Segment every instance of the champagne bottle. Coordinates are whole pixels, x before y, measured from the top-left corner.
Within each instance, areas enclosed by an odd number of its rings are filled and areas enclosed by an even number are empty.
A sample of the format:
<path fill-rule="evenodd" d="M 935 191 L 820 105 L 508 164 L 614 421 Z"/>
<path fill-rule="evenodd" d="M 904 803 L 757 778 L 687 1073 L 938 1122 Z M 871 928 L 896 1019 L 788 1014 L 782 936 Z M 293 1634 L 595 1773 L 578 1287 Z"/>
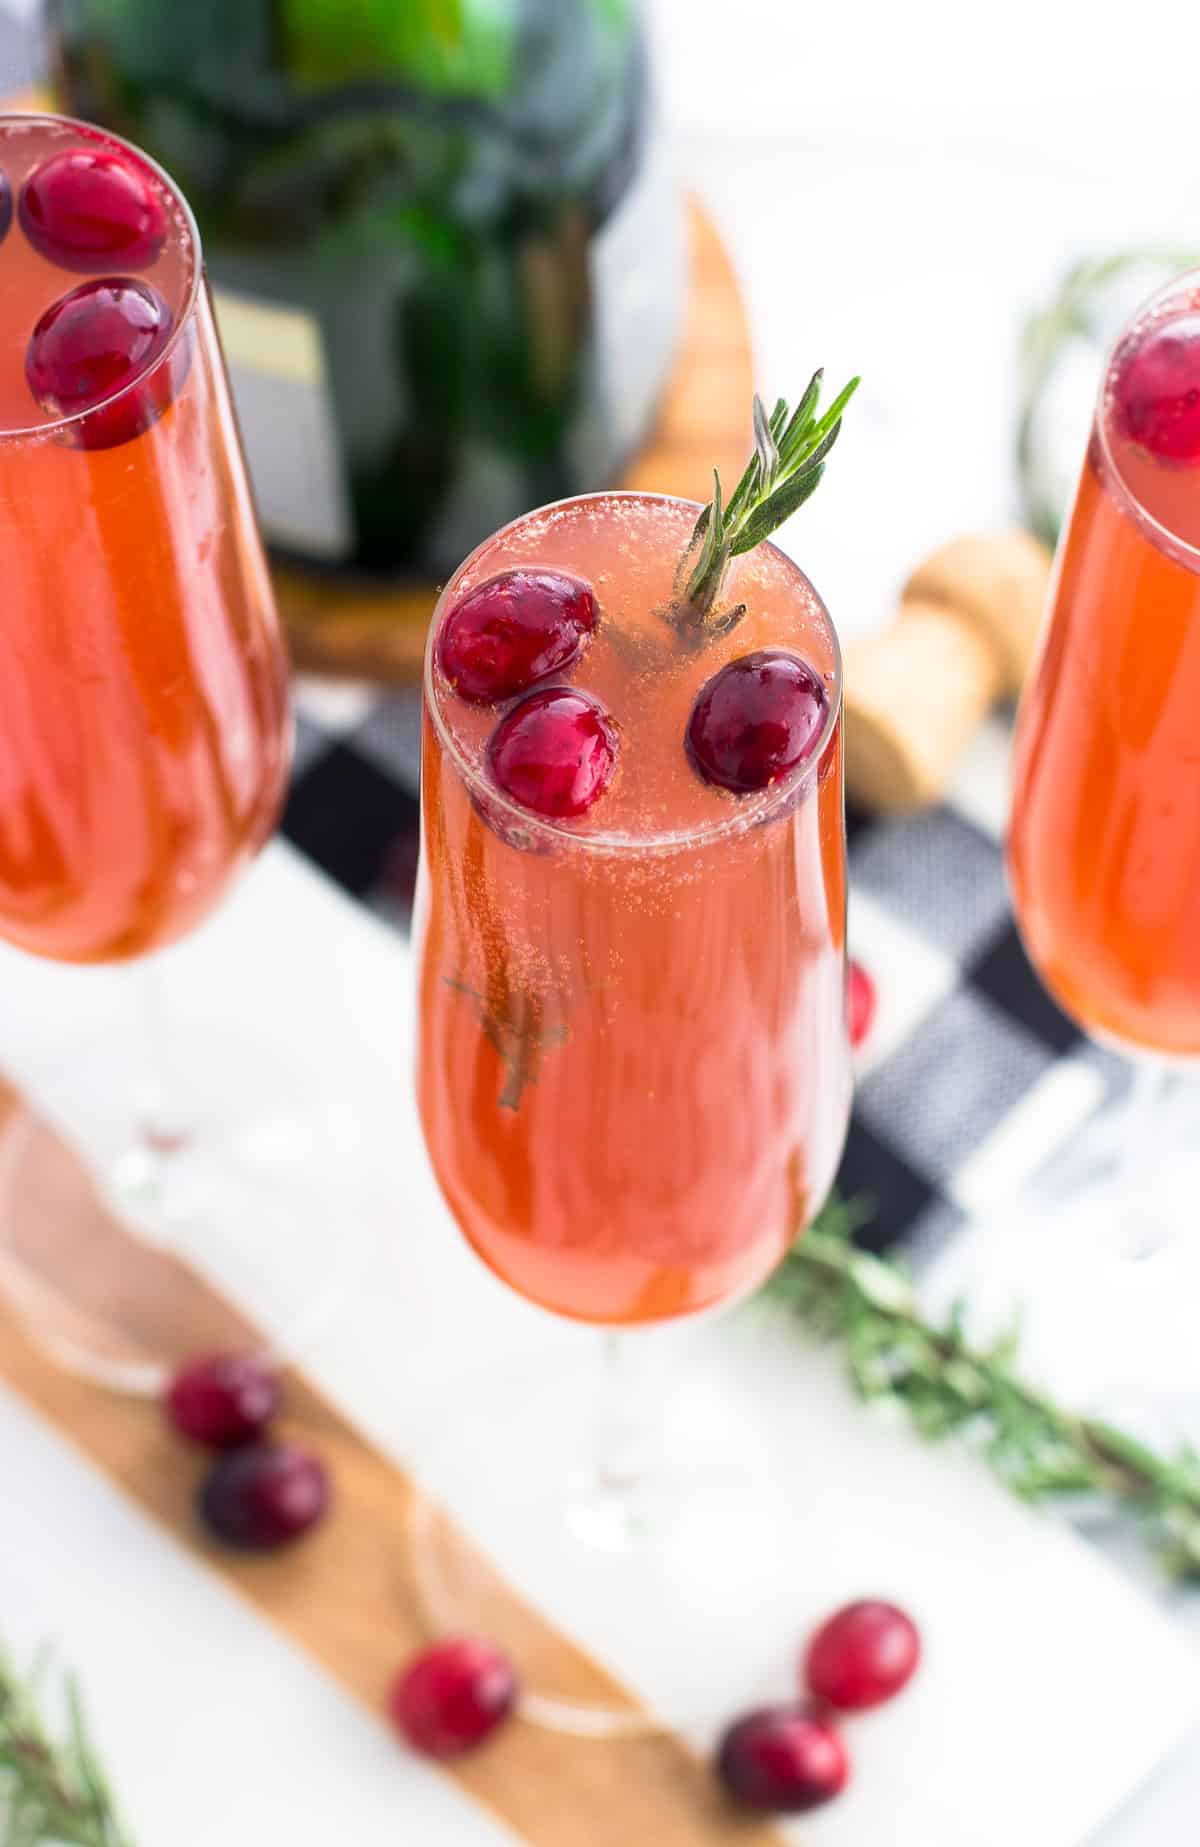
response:
<path fill-rule="evenodd" d="M 441 575 L 487 532 L 535 503 L 611 483 L 647 427 L 673 351 L 683 291 L 682 222 L 653 111 L 645 40 L 633 0 L 176 0 L 48 0 L 52 66 L 61 106 L 124 133 L 159 159 L 192 202 L 200 227 L 265 532 L 282 555 L 359 570 Z"/>

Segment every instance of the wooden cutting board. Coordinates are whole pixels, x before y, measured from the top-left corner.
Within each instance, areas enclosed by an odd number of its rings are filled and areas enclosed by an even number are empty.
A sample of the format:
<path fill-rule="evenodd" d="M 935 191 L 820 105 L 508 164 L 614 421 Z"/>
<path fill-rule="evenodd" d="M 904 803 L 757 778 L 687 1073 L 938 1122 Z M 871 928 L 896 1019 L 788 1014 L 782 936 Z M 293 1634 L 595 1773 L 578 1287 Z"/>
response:
<path fill-rule="evenodd" d="M 149 1516 L 250 1602 L 261 1617 L 307 1651 L 356 1699 L 382 1716 L 384 1691 L 400 1665 L 427 1638 L 408 1543 L 416 1487 L 408 1476 L 362 1437 L 297 1370 L 286 1373 L 284 1433 L 316 1449 L 329 1464 L 334 1488 L 333 1512 L 320 1529 L 285 1553 L 268 1558 L 231 1553 L 208 1539 L 194 1515 L 194 1499 L 204 1460 L 169 1433 L 156 1402 L 110 1393 L 59 1368 L 26 1338 L 12 1309 L 0 1293 L 0 1376 Z M 781 1847 L 779 1834 L 733 1814 L 706 1768 L 666 1731 L 617 1741 L 569 1737 L 518 1720 L 482 1751 L 445 1771 L 533 1847 Z M 33 1171 L 43 1204 L 38 1242 L 2 1258 L 0 1289 L 35 1294 L 47 1267 L 74 1252 L 91 1279 L 92 1300 L 113 1310 L 135 1342 L 140 1329 L 157 1344 L 168 1324 L 188 1347 L 244 1346 L 256 1338 L 241 1313 L 176 1258 L 141 1248 L 102 1205 L 74 1154 L 48 1129 L 33 1123 L 14 1090 L 0 1080 L 0 1168 L 16 1136 L 36 1136 Z M 495 1632 L 512 1637 L 527 1676 L 572 1698 L 637 1709 L 637 1703 L 609 1673 L 520 1599 L 483 1558 L 443 1521 L 443 1535 L 495 1604 Z"/>

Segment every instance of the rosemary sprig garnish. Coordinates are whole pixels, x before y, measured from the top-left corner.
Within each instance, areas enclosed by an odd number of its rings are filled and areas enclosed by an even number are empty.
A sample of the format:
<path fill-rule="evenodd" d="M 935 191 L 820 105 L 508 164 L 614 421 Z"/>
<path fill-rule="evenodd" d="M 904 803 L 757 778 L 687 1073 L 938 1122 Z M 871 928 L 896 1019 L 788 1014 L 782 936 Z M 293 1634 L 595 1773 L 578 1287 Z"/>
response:
<path fill-rule="evenodd" d="M 65 1739 L 54 1741 L 39 1711 L 39 1677 L 36 1672 L 24 1682 L 0 1656 L 0 1840 L 4 1847 L 40 1847 L 51 1842 L 66 1847 L 132 1847 L 131 1839 L 118 1820 L 109 1787 L 88 1738 L 77 1687 L 70 1679 L 65 1686 L 66 1720 Z"/>
<path fill-rule="evenodd" d="M 751 550 L 768 537 L 808 499 L 820 482 L 827 457 L 840 431 L 842 414 L 861 381 L 856 375 L 842 390 L 824 413 L 818 416 L 823 370 L 816 370 L 794 412 L 781 397 L 768 417 L 759 397 L 753 400 L 755 451 L 728 502 L 723 502 L 720 476 L 714 468 L 714 496 L 696 523 L 684 562 L 690 569 L 683 601 L 703 627 L 722 632 L 737 619 L 737 613 L 714 624 L 708 621 L 731 558 Z"/>
<path fill-rule="evenodd" d="M 856 1247 L 852 1235 L 870 1214 L 835 1198 L 791 1252 L 759 1298 L 794 1315 L 819 1336 L 842 1342 L 853 1389 L 865 1400 L 901 1406 L 921 1435 L 932 1441 L 957 1434 L 972 1444 L 1011 1490 L 1029 1502 L 1063 1499 L 1098 1502 L 1135 1518 L 1144 1539 L 1173 1577 L 1200 1579 L 1200 1456 L 1188 1448 L 1169 1458 L 1108 1422 L 1064 1409 L 1019 1375 L 1019 1341 L 1015 1328 L 989 1346 L 974 1345 L 966 1335 L 964 1306 L 958 1303 L 940 1323 L 924 1318 L 903 1267 Z"/>

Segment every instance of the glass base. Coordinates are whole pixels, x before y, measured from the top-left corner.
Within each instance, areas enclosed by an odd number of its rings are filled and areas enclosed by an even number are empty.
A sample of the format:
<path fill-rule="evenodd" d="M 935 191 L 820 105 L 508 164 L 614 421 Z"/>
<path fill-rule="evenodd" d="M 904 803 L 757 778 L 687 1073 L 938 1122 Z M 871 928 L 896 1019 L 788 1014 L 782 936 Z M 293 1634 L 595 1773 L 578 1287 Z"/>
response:
<path fill-rule="evenodd" d="M 546 1727 L 583 1736 L 629 1736 L 669 1728 L 706 1736 L 713 1719 L 697 1690 L 759 1681 L 764 1653 L 781 1647 L 763 1686 L 791 1683 L 795 1639 L 780 1622 L 780 1585 L 791 1580 L 799 1515 L 794 1494 L 785 1493 L 756 1392 L 690 1369 L 635 1374 L 616 1426 L 602 1362 L 592 1369 L 482 1379 L 444 1411 L 422 1447 L 422 1476 L 429 1493 L 414 1496 L 410 1527 L 414 1574 L 430 1634 L 482 1634 L 508 1651 L 522 1677 L 522 1717 Z M 541 1625 L 521 1595 L 581 1645 L 591 1659 L 572 1668 L 548 1663 Z M 639 1709 L 602 1663 L 617 1654 L 628 1685 L 659 1694 L 655 1711 Z M 668 1352 L 679 1337 L 654 1332 L 615 1336 L 628 1350 L 661 1342 Z"/>
<path fill-rule="evenodd" d="M 1200 1349 L 1196 1341 L 1196 1311 L 1200 1298 L 1200 1085 L 1164 1082 L 1153 1072 L 1153 1087 L 1143 1096 L 1136 1078 L 1132 1097 L 1121 1097 L 1095 1117 L 1028 1187 L 996 1208 L 937 1266 L 931 1281 L 939 1303 L 961 1296 L 972 1304 L 973 1330 L 982 1338 L 1016 1322 L 1020 1330 L 1021 1371 L 1049 1388 L 1064 1405 L 1127 1425 L 1166 1449 L 1186 1442 L 1200 1448 Z"/>
<path fill-rule="evenodd" d="M 60 1128 L 26 1108 L 7 1120 L 0 1136 L 0 1288 L 36 1339 L 61 1365 L 112 1388 L 155 1395 L 181 1360 L 203 1350 L 254 1347 L 289 1356 L 331 1316 L 360 1276 L 373 1250 L 369 1216 L 356 1210 L 348 1188 L 356 1145 L 355 1126 L 324 1097 L 298 1092 L 293 1074 L 252 1044 L 188 1033 L 188 1084 L 181 1086 L 171 1127 L 136 1130 L 133 1072 L 122 1070 L 122 1048 L 109 1042 L 78 1048 L 64 1064 L 62 1081 L 44 1086 Z"/>

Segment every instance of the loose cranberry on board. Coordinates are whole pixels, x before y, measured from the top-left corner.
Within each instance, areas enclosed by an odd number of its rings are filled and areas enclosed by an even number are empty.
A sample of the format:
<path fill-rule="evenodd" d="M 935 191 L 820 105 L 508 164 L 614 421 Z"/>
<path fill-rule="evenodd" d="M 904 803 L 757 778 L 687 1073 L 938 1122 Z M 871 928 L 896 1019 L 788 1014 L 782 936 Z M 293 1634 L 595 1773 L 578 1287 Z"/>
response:
<path fill-rule="evenodd" d="M 168 1418 L 180 1435 L 193 1442 L 215 1448 L 231 1448 L 260 1436 L 279 1408 L 280 1394 L 277 1372 L 263 1356 L 252 1353 L 219 1353 L 200 1356 L 182 1367 L 169 1384 L 164 1401 Z"/>
<path fill-rule="evenodd" d="M 850 1757 L 840 1733 L 829 1718 L 791 1705 L 761 1708 L 737 1720 L 725 1733 L 719 1746 L 716 1765 L 719 1778 L 740 1806 L 760 1812 L 800 1813 L 828 1803 L 846 1787 L 851 1771 Z"/>
<path fill-rule="evenodd" d="M 439 1760 L 460 1756 L 482 1744 L 512 1712 L 518 1695 L 518 1678 L 508 1658 L 488 1642 L 472 1638 L 454 1638 L 437 1642 L 419 1654 L 395 1680 L 388 1697 L 388 1708 L 396 1727 L 413 1749 Z"/>

